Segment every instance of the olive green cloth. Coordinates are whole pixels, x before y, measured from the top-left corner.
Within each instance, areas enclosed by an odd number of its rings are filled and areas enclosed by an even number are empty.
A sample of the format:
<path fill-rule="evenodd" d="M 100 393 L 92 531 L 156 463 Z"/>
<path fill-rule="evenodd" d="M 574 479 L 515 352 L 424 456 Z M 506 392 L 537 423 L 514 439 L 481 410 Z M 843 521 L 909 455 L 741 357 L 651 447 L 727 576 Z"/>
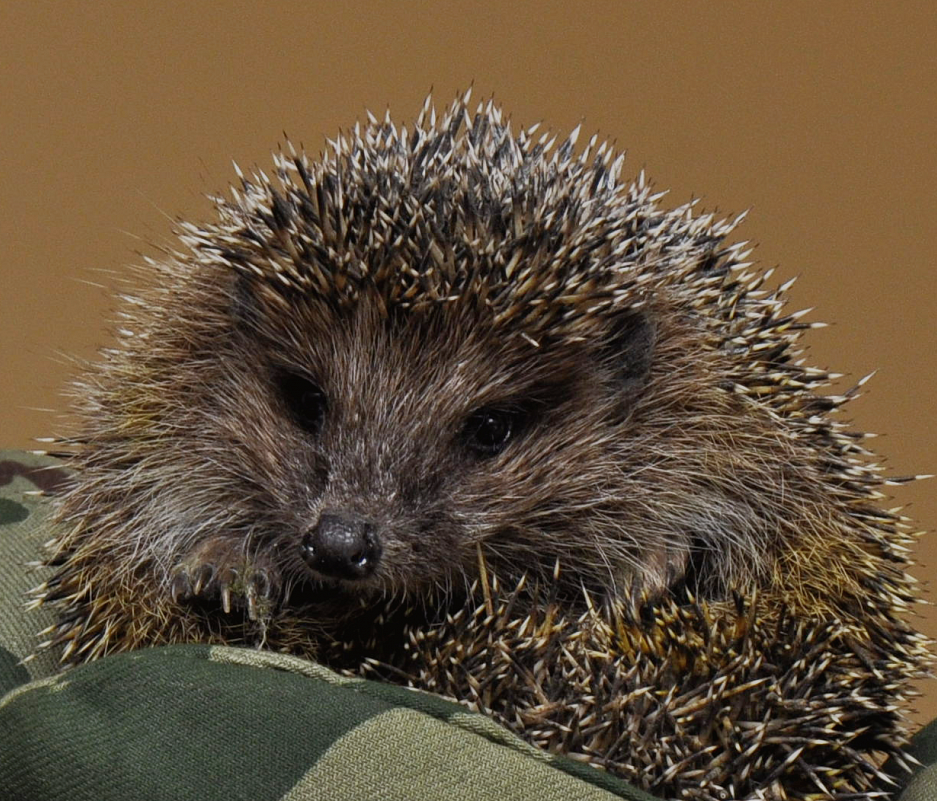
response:
<path fill-rule="evenodd" d="M 934 801 L 937 797 L 937 721 L 933 721 L 917 733 L 908 749 L 908 753 L 923 765 L 906 783 L 900 797 L 900 801 Z"/>
<path fill-rule="evenodd" d="M 242 649 L 194 645 L 155 648 L 115 655 L 9 692 L 0 703 L 0 785 L 15 798 L 111 801 L 185 799 L 315 800 L 406 799 L 529 799 L 533 801 L 576 799 L 650 798 L 595 769 L 542 755 L 487 719 L 432 696 L 397 687 L 341 677 L 317 665 L 292 657 Z"/>
<path fill-rule="evenodd" d="M 49 651 L 24 662 L 38 644 L 36 633 L 52 623 L 48 610 L 25 608 L 26 591 L 42 581 L 45 569 L 30 566 L 51 534 L 46 501 L 28 493 L 53 490 L 65 475 L 53 459 L 0 450 L 0 799 L 15 801 L 221 800 L 294 801 L 493 799 L 626 799 L 653 801 L 652 797 L 601 771 L 535 749 L 490 720 L 440 698 L 394 686 L 345 677 L 303 659 L 253 650 L 195 645 L 155 648 L 111 656 L 60 674 Z M 937 722 L 920 732 L 909 751 L 926 766 L 911 778 L 899 801 L 937 801 Z"/>

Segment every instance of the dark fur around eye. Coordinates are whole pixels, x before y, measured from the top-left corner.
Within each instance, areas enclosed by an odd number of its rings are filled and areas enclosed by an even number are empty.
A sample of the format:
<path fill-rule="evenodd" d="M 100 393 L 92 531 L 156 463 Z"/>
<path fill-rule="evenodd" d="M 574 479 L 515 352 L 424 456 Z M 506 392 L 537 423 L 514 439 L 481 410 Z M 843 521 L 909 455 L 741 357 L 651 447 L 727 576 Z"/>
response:
<path fill-rule="evenodd" d="M 462 430 L 462 441 L 467 448 L 478 456 L 485 457 L 494 456 L 502 452 L 522 431 L 528 418 L 522 410 L 510 408 L 484 407 L 469 415 Z"/>
<path fill-rule="evenodd" d="M 275 376 L 275 383 L 292 420 L 301 428 L 309 433 L 316 434 L 320 431 L 327 411 L 327 399 L 321 387 L 308 377 L 290 371 L 280 371 Z"/>

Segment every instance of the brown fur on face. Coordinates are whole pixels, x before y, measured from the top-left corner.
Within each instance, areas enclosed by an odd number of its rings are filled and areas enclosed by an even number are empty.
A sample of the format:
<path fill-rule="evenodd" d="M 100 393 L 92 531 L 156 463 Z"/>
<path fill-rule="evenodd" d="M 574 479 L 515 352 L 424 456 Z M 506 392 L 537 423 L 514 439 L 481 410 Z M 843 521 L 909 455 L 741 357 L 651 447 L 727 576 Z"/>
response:
<path fill-rule="evenodd" d="M 477 575 L 479 546 L 494 572 L 509 579 L 528 574 L 550 578 L 561 563 L 563 581 L 614 598 L 660 593 L 683 581 L 710 597 L 731 588 L 766 585 L 784 539 L 830 531 L 838 521 L 821 519 L 818 492 L 808 475 L 815 457 L 761 410 L 726 387 L 732 364 L 697 317 L 680 313 L 666 287 L 636 307 L 615 308 L 581 321 L 576 337 L 551 337 L 496 319 L 472 297 L 390 310 L 380 287 L 362 290 L 351 304 L 335 304 L 330 297 L 287 295 L 295 305 L 285 310 L 257 282 L 235 274 L 196 270 L 180 282 L 172 302 L 160 307 L 151 332 L 119 354 L 138 380 L 112 385 L 97 396 L 90 420 L 129 429 L 131 434 L 97 433 L 82 454 L 88 463 L 62 509 L 86 531 L 78 541 L 83 559 L 112 564 L 116 580 L 126 569 L 144 573 L 144 593 L 164 598 L 159 607 L 212 598 L 223 610 L 244 604 L 252 617 L 336 593 L 354 597 L 466 590 Z M 302 559 L 303 539 L 325 510 L 369 519 L 375 527 L 383 551 L 374 574 L 362 581 L 347 581 L 319 574 Z M 483 457 L 466 447 L 463 430 L 475 411 L 487 408 L 513 410 L 517 432 L 502 452 Z M 325 412 L 315 432 L 296 419 L 283 384 L 295 376 L 321 390 Z"/>

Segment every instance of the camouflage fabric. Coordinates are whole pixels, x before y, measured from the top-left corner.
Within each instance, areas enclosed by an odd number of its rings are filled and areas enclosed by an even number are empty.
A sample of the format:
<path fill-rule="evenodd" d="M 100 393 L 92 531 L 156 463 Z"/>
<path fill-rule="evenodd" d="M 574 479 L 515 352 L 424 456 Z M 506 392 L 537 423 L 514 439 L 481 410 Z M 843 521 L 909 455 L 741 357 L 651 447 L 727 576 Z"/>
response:
<path fill-rule="evenodd" d="M 155 648 L 115 655 L 59 674 L 51 653 L 22 662 L 36 649 L 36 633 L 52 622 L 47 610 L 25 610 L 26 590 L 42 581 L 42 568 L 28 567 L 50 535 L 45 501 L 29 493 L 53 490 L 65 475 L 53 459 L 0 450 L 0 797 L 9 799 L 88 801 L 167 799 L 333 800 L 396 799 L 626 799 L 653 801 L 652 797 L 596 769 L 534 749 L 490 720 L 447 701 L 399 687 L 344 677 L 303 659 L 253 650 L 195 645 Z M 921 731 L 910 751 L 928 766 L 911 779 L 899 801 L 937 801 L 937 722 Z"/>
<path fill-rule="evenodd" d="M 40 569 L 27 567 L 27 563 L 36 561 L 40 556 L 42 544 L 50 538 L 43 499 L 34 494 L 51 490 L 66 477 L 54 460 L 17 451 L 0 451 L 0 695 L 22 683 L 50 675 L 55 669 L 55 659 L 49 652 L 22 665 L 21 660 L 34 652 L 37 644 L 36 634 L 54 621 L 47 610 L 25 611 L 28 590 L 40 583 L 44 577 Z"/>
<path fill-rule="evenodd" d="M 643 798 L 594 769 L 545 757 L 488 720 L 435 697 L 362 680 L 345 679 L 310 662 L 291 657 L 248 650 L 195 645 L 156 648 L 118 655 L 13 690 L 0 704 L 0 785 L 23 799 L 237 799 L 582 799 Z"/>
<path fill-rule="evenodd" d="M 109 657 L 59 674 L 50 653 L 23 663 L 36 646 L 36 633 L 52 622 L 45 610 L 25 611 L 25 592 L 43 579 L 41 569 L 28 567 L 50 535 L 44 500 L 27 493 L 52 489 L 65 476 L 53 460 L 0 450 L 0 798 L 89 800 L 237 799 L 299 801 L 310 799 L 530 799 L 534 801 L 625 798 L 650 801 L 650 796 L 596 769 L 534 749 L 490 720 L 428 694 L 339 675 L 303 659 L 253 650 L 195 645 L 148 649 Z"/>

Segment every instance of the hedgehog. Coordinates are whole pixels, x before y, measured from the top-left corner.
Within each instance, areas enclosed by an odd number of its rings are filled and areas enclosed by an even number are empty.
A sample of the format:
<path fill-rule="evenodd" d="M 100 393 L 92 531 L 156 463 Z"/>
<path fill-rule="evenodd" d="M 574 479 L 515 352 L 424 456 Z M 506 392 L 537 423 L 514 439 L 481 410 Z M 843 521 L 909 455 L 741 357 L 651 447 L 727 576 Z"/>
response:
<path fill-rule="evenodd" d="M 801 335 L 819 325 L 785 309 L 785 291 L 748 260 L 752 247 L 731 237 L 739 221 L 701 212 L 694 203 L 667 210 L 645 177 L 621 181 L 623 156 L 595 137 L 577 151 L 578 128 L 563 141 L 534 127 L 516 132 L 493 101 L 471 108 L 468 93 L 438 115 L 429 98 L 411 128 L 373 117 L 338 136 L 317 160 L 287 143 L 274 156 L 275 173 L 243 171 L 205 223 L 178 222 L 178 243 L 143 261 L 142 288 L 123 296 L 115 342 L 74 386 L 78 424 L 57 449 L 73 472 L 69 488 L 55 499 L 58 533 L 46 561 L 55 571 L 33 600 L 59 610 L 42 646 L 59 648 L 65 666 L 148 645 L 198 641 L 260 647 L 303 655 L 339 670 L 438 693 L 490 716 L 533 744 L 602 767 L 663 798 L 867 798 L 906 766 L 900 754 L 909 730 L 902 708 L 930 663 L 928 641 L 907 622 L 918 594 L 906 570 L 916 533 L 899 509 L 883 508 L 888 480 L 865 441 L 836 415 L 859 388 L 833 395 L 834 373 L 805 365 Z"/>

